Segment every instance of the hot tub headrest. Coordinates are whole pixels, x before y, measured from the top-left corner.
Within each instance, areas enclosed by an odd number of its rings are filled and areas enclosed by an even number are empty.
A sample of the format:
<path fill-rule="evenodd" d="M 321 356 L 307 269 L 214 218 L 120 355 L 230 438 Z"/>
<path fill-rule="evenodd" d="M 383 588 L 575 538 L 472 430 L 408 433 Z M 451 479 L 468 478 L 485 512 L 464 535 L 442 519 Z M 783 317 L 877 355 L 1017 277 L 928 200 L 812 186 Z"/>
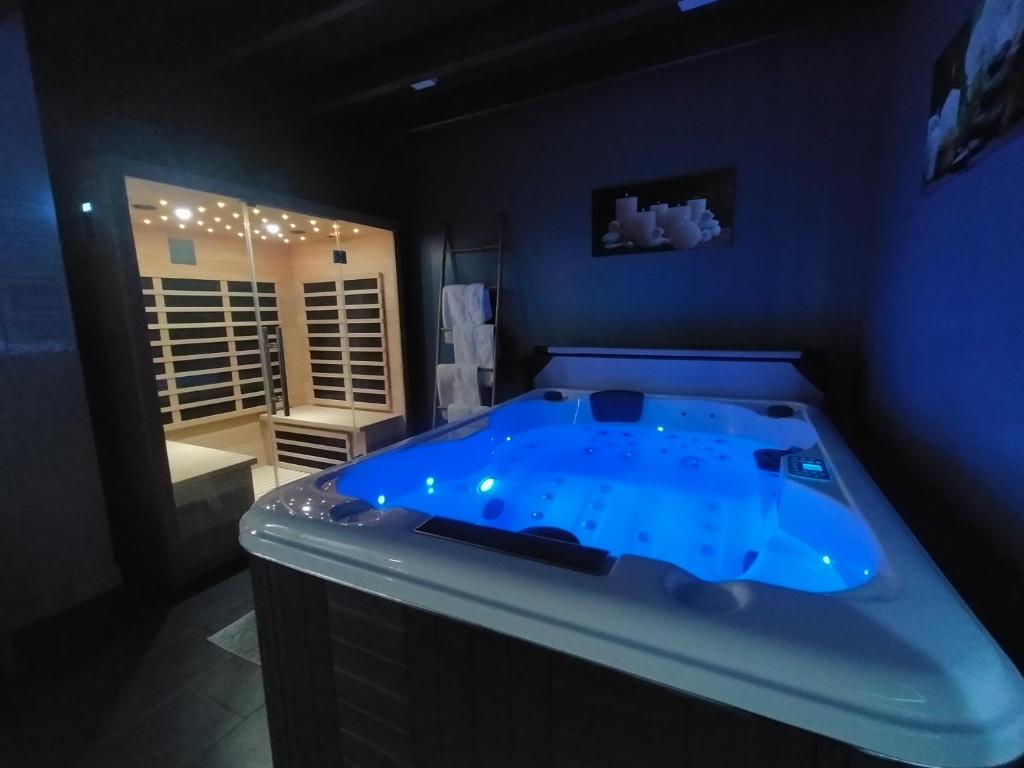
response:
<path fill-rule="evenodd" d="M 592 414 L 596 422 L 625 422 L 629 423 L 638 422 L 642 416 L 644 400 L 644 393 L 625 390 L 607 390 L 592 393 L 589 397 Z"/>

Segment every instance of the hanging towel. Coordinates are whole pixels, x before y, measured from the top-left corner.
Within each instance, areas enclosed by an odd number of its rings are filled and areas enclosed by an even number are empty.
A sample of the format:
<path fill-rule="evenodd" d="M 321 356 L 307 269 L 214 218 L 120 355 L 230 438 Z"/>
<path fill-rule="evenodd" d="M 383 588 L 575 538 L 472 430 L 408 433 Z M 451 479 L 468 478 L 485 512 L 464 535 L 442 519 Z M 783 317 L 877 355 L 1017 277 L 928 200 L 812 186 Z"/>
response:
<path fill-rule="evenodd" d="M 490 320 L 491 312 L 489 294 L 484 284 L 479 283 L 465 285 L 459 284 L 444 286 L 442 293 L 442 324 L 444 328 L 454 328 L 460 325 L 480 325 Z"/>
<path fill-rule="evenodd" d="M 457 364 L 472 365 L 482 369 L 494 369 L 494 326 L 489 324 L 481 325 L 456 325 L 453 329 L 454 358 Z"/>
<path fill-rule="evenodd" d="M 448 423 L 450 423 L 483 413 L 489 410 L 489 406 L 477 405 L 469 405 L 458 403 L 454 403 L 448 406 L 446 413 Z"/>
<path fill-rule="evenodd" d="M 477 371 L 477 367 L 457 364 L 439 364 L 437 368 L 437 385 L 439 405 L 444 408 L 454 403 L 469 405 L 481 405 Z"/>

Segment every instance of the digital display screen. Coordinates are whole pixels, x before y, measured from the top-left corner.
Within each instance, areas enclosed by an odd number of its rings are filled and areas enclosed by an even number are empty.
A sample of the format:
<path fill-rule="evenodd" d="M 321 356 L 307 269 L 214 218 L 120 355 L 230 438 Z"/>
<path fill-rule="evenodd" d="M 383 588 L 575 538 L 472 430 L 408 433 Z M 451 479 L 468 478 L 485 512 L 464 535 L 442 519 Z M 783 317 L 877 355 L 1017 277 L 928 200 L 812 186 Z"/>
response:
<path fill-rule="evenodd" d="M 802 468 L 806 471 L 814 472 L 818 472 L 822 471 L 822 464 L 819 462 L 813 462 L 803 461 L 802 464 Z"/>

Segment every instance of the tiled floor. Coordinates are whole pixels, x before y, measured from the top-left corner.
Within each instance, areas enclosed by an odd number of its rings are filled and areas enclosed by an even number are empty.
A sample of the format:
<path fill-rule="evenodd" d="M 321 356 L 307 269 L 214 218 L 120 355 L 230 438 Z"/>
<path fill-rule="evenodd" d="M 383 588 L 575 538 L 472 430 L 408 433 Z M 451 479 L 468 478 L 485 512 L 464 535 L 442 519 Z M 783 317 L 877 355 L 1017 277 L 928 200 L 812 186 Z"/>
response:
<path fill-rule="evenodd" d="M 65 658 L 67 670 L 48 680 L 45 675 L 0 691 L 0 766 L 7 768 L 64 767 L 175 768 L 223 767 L 270 768 L 271 763 L 260 668 L 209 643 L 205 638 L 253 609 L 249 572 L 244 572 L 159 612 L 149 620 L 118 635 L 105 647 L 83 658 Z"/>

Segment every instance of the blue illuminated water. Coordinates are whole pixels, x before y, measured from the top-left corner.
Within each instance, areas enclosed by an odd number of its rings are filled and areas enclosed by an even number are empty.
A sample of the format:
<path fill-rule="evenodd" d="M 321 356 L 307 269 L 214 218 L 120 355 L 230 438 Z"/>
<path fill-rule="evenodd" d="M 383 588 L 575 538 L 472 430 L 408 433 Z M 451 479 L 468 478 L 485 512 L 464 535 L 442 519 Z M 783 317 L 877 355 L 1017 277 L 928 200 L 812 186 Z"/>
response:
<path fill-rule="evenodd" d="M 670 562 L 706 581 L 752 579 L 813 592 L 843 590 L 869 580 L 877 567 L 877 547 L 863 520 L 837 502 L 786 479 L 781 473 L 759 470 L 753 458 L 755 449 L 790 447 L 792 439 L 815 439 L 805 422 L 784 429 L 743 408 L 702 404 L 702 413 L 671 398 L 649 404 L 640 423 L 594 423 L 587 400 L 554 404 L 537 401 L 512 404 L 492 412 L 484 428 L 463 436 L 403 447 L 350 466 L 338 477 L 338 490 L 386 509 L 400 507 L 515 532 L 543 526 L 570 532 L 582 545 Z"/>

